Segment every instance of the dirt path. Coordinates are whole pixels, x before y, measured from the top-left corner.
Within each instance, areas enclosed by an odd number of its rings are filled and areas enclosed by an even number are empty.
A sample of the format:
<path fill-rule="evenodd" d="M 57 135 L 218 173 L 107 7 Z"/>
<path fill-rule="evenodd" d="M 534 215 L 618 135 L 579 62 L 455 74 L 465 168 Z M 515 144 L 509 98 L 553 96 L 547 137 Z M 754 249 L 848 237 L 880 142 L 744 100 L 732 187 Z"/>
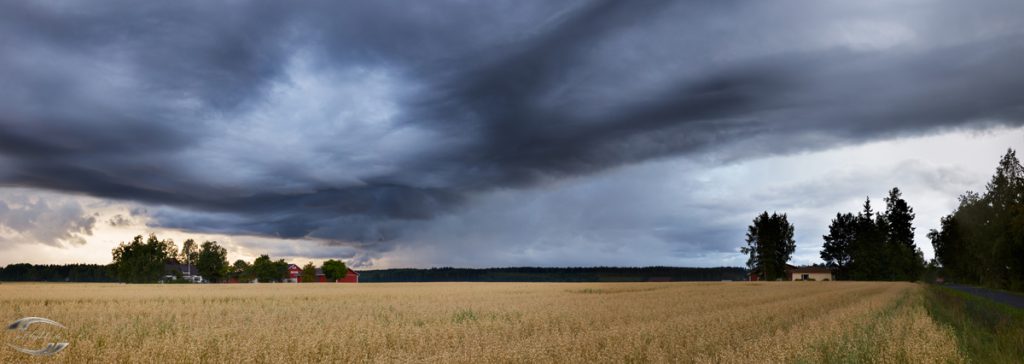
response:
<path fill-rule="evenodd" d="M 964 285 L 948 284 L 947 287 L 982 297 L 990 299 L 994 301 L 1012 306 L 1018 308 L 1024 309 L 1024 295 L 1016 294 L 984 288 Z"/>

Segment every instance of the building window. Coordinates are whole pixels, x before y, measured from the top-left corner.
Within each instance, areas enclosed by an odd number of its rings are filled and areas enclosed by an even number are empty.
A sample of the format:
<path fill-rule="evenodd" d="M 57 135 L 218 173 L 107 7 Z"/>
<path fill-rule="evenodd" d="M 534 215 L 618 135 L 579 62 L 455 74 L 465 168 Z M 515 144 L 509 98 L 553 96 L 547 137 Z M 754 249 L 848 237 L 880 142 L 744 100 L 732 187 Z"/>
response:
<path fill-rule="evenodd" d="M 801 276 L 801 280 L 809 280 L 809 274 L 802 274 Z"/>

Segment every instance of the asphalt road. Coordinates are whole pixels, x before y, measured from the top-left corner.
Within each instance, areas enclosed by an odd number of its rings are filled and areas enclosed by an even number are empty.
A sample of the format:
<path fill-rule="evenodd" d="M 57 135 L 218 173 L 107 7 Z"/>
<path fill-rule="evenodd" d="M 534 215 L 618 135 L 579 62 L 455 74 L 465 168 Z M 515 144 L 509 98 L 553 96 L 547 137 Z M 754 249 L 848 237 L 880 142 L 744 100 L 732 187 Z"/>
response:
<path fill-rule="evenodd" d="M 971 286 L 952 284 L 948 284 L 947 287 L 982 297 L 986 298 L 1018 308 L 1024 309 L 1024 295 L 1010 293 L 1006 292 Z"/>

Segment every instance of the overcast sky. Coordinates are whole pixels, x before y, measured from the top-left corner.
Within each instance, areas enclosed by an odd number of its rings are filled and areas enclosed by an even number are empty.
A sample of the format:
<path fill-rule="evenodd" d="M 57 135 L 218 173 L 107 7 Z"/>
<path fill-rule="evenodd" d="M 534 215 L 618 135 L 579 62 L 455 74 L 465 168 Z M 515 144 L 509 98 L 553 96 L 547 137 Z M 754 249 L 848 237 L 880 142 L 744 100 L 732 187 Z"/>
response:
<path fill-rule="evenodd" d="M 0 263 L 109 263 L 111 248 L 137 234 L 155 232 L 162 237 L 219 240 L 234 260 L 264 254 L 299 261 L 341 258 L 360 267 L 629 265 L 740 266 L 745 228 L 760 211 L 788 213 L 797 230 L 795 264 L 815 263 L 829 220 L 838 212 L 857 211 L 868 195 L 881 210 L 886 190 L 898 186 L 917 213 L 917 243 L 929 259 L 933 251 L 925 235 L 967 190 L 982 190 L 1006 148 L 1024 148 L 1024 1 L 749 1 L 675 2 L 653 1 L 421 1 L 262 3 L 213 2 L 61 1 L 0 1 Z"/>

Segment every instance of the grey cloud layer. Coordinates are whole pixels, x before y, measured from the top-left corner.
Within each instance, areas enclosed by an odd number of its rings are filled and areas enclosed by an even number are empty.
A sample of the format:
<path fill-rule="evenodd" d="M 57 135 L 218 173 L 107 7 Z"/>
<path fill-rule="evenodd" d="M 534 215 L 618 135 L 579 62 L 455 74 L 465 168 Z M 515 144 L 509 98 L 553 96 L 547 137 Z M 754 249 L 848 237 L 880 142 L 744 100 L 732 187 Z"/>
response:
<path fill-rule="evenodd" d="M 46 198 L 40 197 L 30 198 L 20 193 L 8 193 L 0 194 L 0 245 L 22 244 L 29 243 L 40 243 L 57 247 L 86 244 L 85 237 L 91 235 L 96 223 L 96 217 L 84 210 L 80 203 L 72 199 L 54 197 Z"/>
<path fill-rule="evenodd" d="M 1019 60 L 1024 59 L 1024 4 L 1017 1 L 975 3 L 735 2 L 696 3 L 655 1 L 529 2 L 393 2 L 369 4 L 310 2 L 296 8 L 270 3 L 237 6 L 206 2 L 145 3 L 112 1 L 105 3 L 4 3 L 0 9 L 0 143 L 0 184 L 68 191 L 163 206 L 152 213 L 158 225 L 189 230 L 335 240 L 375 253 L 443 234 L 423 226 L 472 202 L 473 196 L 500 188 L 524 188 L 662 157 L 682 156 L 711 161 L 732 160 L 960 128 L 976 128 L 1024 122 L 1024 73 L 1019 72 Z M 682 240 L 666 230 L 665 240 Z"/>

